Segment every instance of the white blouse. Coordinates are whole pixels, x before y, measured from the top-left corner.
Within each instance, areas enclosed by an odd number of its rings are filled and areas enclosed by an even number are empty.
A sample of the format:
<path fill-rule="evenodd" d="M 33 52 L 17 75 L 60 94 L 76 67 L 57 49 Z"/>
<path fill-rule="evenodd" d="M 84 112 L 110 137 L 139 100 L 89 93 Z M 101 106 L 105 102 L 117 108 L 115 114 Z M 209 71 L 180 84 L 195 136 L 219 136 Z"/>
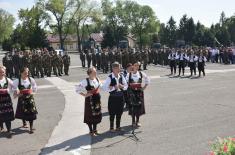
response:
<path fill-rule="evenodd" d="M 188 58 L 189 63 L 190 62 L 194 62 L 198 60 L 198 57 L 194 55 L 190 55 Z"/>
<path fill-rule="evenodd" d="M 34 79 L 30 77 L 31 82 L 30 84 L 29 78 L 28 78 L 25 80 L 21 79 L 21 85 L 23 85 L 26 89 L 31 83 L 31 86 L 32 89 L 34 93 L 37 92 L 37 85 Z M 19 80 L 20 79 L 15 79 L 13 82 L 13 89 L 14 91 L 18 90 Z"/>
<path fill-rule="evenodd" d="M 111 83 L 111 81 L 110 74 L 105 81 L 102 88 L 103 88 L 103 90 L 107 92 L 111 92 L 115 90 L 115 88 L 114 86 L 111 90 L 109 87 Z M 117 84 L 119 84 L 119 80 L 122 76 L 122 83 L 124 86 L 123 90 L 127 90 L 128 86 L 128 85 L 125 78 L 124 77 L 124 76 L 119 74 L 118 77 L 114 77 L 116 76 L 112 73 L 111 75 L 113 79 L 114 78 L 115 79 Z"/>
<path fill-rule="evenodd" d="M 12 91 L 13 83 L 11 79 L 7 78 L 8 82 L 8 86 L 7 91 L 9 93 Z M 2 88 L 5 84 L 7 82 L 5 76 L 1 81 L 0 79 L 0 84 Z"/>
<path fill-rule="evenodd" d="M 198 61 L 200 62 L 204 62 L 202 61 L 206 62 L 207 61 L 206 57 L 202 56 L 200 56 L 199 58 L 198 56 Z"/>
<path fill-rule="evenodd" d="M 133 81 L 137 83 L 141 77 L 140 72 L 138 70 L 135 74 L 133 73 L 131 73 L 131 79 L 133 79 Z M 143 72 L 141 72 L 142 73 L 142 77 L 144 84 L 149 85 L 150 83 L 150 78 Z M 130 73 L 128 73 L 126 79 L 128 83 L 129 81 L 129 77 Z"/>
<path fill-rule="evenodd" d="M 87 79 L 82 80 L 78 85 L 75 85 L 75 89 L 76 93 L 80 94 L 81 93 L 86 93 L 87 92 L 86 87 L 88 86 Z M 97 87 L 102 87 L 102 83 L 95 78 L 94 80 L 90 80 L 89 78 L 89 81 L 91 86 L 94 86 L 95 89 L 99 88 Z"/>

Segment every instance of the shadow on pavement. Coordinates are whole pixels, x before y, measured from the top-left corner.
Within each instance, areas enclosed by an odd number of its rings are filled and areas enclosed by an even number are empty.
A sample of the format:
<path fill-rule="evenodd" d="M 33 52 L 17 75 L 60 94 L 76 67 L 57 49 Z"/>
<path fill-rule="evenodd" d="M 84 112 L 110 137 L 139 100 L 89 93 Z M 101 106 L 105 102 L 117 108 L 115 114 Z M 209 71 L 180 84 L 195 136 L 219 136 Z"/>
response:
<path fill-rule="evenodd" d="M 137 141 L 137 139 L 135 139 L 139 136 L 137 134 L 141 133 L 141 131 L 139 131 L 135 132 L 135 137 L 132 133 L 133 129 L 132 125 L 130 125 L 122 127 L 122 131 L 118 132 L 111 133 L 113 132 L 107 131 L 105 132 L 100 134 L 99 136 L 95 137 L 92 138 L 92 145 L 98 143 L 98 142 L 102 142 L 103 140 L 108 139 L 119 136 L 120 136 L 124 137 L 120 139 L 111 143 L 101 146 L 97 147 L 92 147 L 93 151 L 95 149 L 99 149 L 111 147 L 124 141 L 128 139 L 135 141 Z"/>
<path fill-rule="evenodd" d="M 11 130 L 12 132 L 12 137 L 16 135 L 24 134 L 25 133 L 29 133 L 29 131 L 24 129 L 24 130 L 19 127 L 20 128 L 16 128 Z M 0 138 L 7 138 L 7 134 L 8 135 L 6 131 L 0 133 Z"/>
<path fill-rule="evenodd" d="M 60 150 L 62 149 L 66 151 L 70 151 L 75 150 L 82 147 L 83 146 L 91 145 L 90 144 L 90 137 L 87 133 L 86 135 L 82 135 L 68 140 L 56 145 L 49 147 L 48 147 L 41 149 L 41 151 L 39 155 L 46 155 L 54 152 L 55 151 Z"/>

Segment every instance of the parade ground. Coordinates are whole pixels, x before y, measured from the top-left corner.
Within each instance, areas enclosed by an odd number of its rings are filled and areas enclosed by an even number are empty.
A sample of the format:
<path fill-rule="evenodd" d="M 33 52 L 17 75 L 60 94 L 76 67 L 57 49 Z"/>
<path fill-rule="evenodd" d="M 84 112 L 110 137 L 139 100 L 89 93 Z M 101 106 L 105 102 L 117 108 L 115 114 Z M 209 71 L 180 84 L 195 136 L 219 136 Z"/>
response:
<path fill-rule="evenodd" d="M 108 93 L 102 92 L 102 108 L 103 116 L 102 121 L 98 126 L 99 136 L 91 138 L 88 133 L 89 131 L 87 125 L 83 123 L 84 99 L 83 97 L 75 93 L 75 85 L 88 76 L 86 74 L 86 69 L 81 67 L 79 55 L 71 54 L 71 64 L 69 76 L 36 79 L 38 86 L 38 92 L 35 96 L 37 106 L 39 114 L 35 124 L 36 131 L 33 135 L 29 134 L 27 130 L 19 128 L 23 124 L 19 119 L 12 122 L 13 137 L 8 140 L 2 132 L 0 136 L 0 155 L 84 155 L 170 155 L 204 155 L 208 153 L 210 149 L 210 143 L 215 141 L 217 137 L 226 137 L 235 135 L 235 98 L 234 94 L 235 86 L 234 82 L 235 72 L 235 65 L 206 64 L 206 77 L 202 78 L 193 77 L 195 78 L 181 77 L 174 77 L 168 76 L 170 72 L 169 68 L 160 66 L 150 65 L 145 73 L 150 77 L 151 83 L 145 92 L 145 97 L 146 115 L 140 118 L 141 125 L 143 126 L 135 130 L 136 137 L 132 135 L 131 119 L 127 111 L 123 113 L 121 124 L 123 131 L 114 133 L 109 133 L 109 116 L 107 107 L 108 97 Z M 100 80 L 105 80 L 108 74 L 99 73 Z M 14 108 L 18 101 L 14 100 Z M 186 73 L 190 73 L 187 67 Z"/>

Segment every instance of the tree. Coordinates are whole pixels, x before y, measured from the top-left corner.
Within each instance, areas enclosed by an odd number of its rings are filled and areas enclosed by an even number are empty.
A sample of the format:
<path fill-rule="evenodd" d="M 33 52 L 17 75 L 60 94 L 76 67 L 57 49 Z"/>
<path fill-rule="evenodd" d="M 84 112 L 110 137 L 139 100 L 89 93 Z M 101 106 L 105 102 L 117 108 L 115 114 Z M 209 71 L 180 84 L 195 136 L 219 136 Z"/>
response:
<path fill-rule="evenodd" d="M 205 45 L 204 40 L 205 27 L 198 21 L 197 25 L 196 23 L 195 34 L 193 43 L 198 46 L 204 46 Z"/>
<path fill-rule="evenodd" d="M 44 47 L 48 46 L 46 33 L 42 27 L 41 29 L 41 24 L 44 23 L 48 23 L 47 19 L 47 14 L 44 13 L 44 12 L 40 6 L 36 4 L 35 6 L 34 6 L 30 9 L 21 9 L 18 14 L 19 14 L 19 17 L 22 22 L 21 24 L 21 28 L 20 32 L 24 39 L 22 41 L 21 39 L 21 44 L 23 44 L 28 47 L 33 48 L 37 48 Z"/>
<path fill-rule="evenodd" d="M 159 23 L 157 19 L 156 18 L 155 14 L 151 7 L 150 7 L 146 5 L 142 6 L 136 3 L 137 2 L 133 2 L 131 3 L 127 3 L 132 6 L 127 6 L 128 9 L 125 10 L 128 10 L 130 12 L 129 15 L 129 20 L 131 23 L 131 32 L 138 38 L 139 42 L 140 49 L 142 49 L 142 46 L 145 45 L 149 44 L 151 39 L 150 38 L 149 34 L 153 34 L 158 31 L 159 27 Z"/>
<path fill-rule="evenodd" d="M 215 35 L 214 37 L 213 31 L 209 30 L 211 29 L 206 29 L 205 33 L 204 34 L 204 41 L 203 41 L 205 45 L 206 46 L 211 47 L 215 47 L 216 43 L 215 42 Z"/>
<path fill-rule="evenodd" d="M 49 13 L 52 18 L 54 17 L 56 22 L 56 24 L 53 24 L 53 21 L 51 21 L 50 27 L 53 27 L 56 32 L 57 33 L 59 34 L 60 44 L 60 48 L 63 49 L 64 49 L 64 42 L 69 32 L 71 23 L 73 22 L 74 17 L 77 12 L 79 8 L 78 6 L 77 8 L 77 1 L 75 0 L 41 0 L 40 3 L 44 6 L 45 10 Z"/>
<path fill-rule="evenodd" d="M 76 5 L 77 9 L 77 11 L 74 17 L 74 22 L 77 36 L 77 40 L 78 48 L 79 52 L 81 52 L 81 42 L 83 42 L 84 33 L 85 31 L 83 30 L 88 28 L 87 27 L 86 22 L 90 20 L 91 23 L 92 19 L 94 21 L 100 21 L 101 19 L 101 11 L 97 6 L 99 5 L 95 2 L 97 1 L 89 0 L 78 0 Z M 92 32 L 87 32 L 90 33 Z"/>
<path fill-rule="evenodd" d="M 163 23 L 159 25 L 161 26 L 160 27 L 159 36 L 161 44 L 165 44 L 164 45 L 168 44 L 168 41 L 166 33 L 167 33 L 166 27 L 164 23 Z"/>
<path fill-rule="evenodd" d="M 2 9 L 0 9 L 0 45 L 4 40 L 8 39 L 13 31 L 13 25 L 15 20 L 13 16 L 4 10 Z"/>
<path fill-rule="evenodd" d="M 104 35 L 103 39 L 104 39 L 102 42 L 101 46 L 104 48 L 108 47 L 112 47 L 116 45 L 114 37 L 114 34 L 112 28 L 107 25 L 106 25 L 104 29 Z"/>
<path fill-rule="evenodd" d="M 176 23 L 173 17 L 171 16 L 166 26 L 165 32 L 166 38 L 168 41 L 167 40 L 167 45 L 172 46 L 174 46 L 176 41 L 176 30 L 177 26 L 176 28 Z"/>
<path fill-rule="evenodd" d="M 195 34 L 195 26 L 193 18 L 189 18 L 187 22 L 186 27 L 185 39 L 186 43 L 190 44 L 191 45 L 193 41 Z"/>
<path fill-rule="evenodd" d="M 127 17 L 125 13 L 128 12 L 124 9 L 125 5 L 125 2 L 121 0 L 117 0 L 114 5 L 114 3 L 108 0 L 102 0 L 102 11 L 105 18 L 104 23 L 105 21 L 105 23 L 104 27 L 108 27 L 112 29 L 113 33 L 113 38 L 114 40 L 110 42 L 115 42 L 115 45 L 118 46 L 120 40 L 124 39 L 124 38 L 128 33 L 128 25 L 129 27 L 126 16 Z"/>
<path fill-rule="evenodd" d="M 235 16 L 231 16 L 233 17 L 228 18 L 226 21 L 227 28 L 230 35 L 231 42 L 235 43 Z"/>
<path fill-rule="evenodd" d="M 185 40 L 185 35 L 187 31 L 186 27 L 187 25 L 188 19 L 186 14 L 184 15 L 183 16 L 180 20 L 179 27 L 177 34 L 177 38 L 181 40 Z"/>
<path fill-rule="evenodd" d="M 221 27 L 223 27 L 226 21 L 226 17 L 224 12 L 223 10 L 220 17 L 220 21 L 219 22 Z"/>
<path fill-rule="evenodd" d="M 218 40 L 220 44 L 221 42 L 221 44 L 226 46 L 230 46 L 230 42 L 231 44 L 230 39 L 230 35 L 228 31 L 225 27 L 221 27 L 217 33 L 216 32 L 215 36 Z"/>

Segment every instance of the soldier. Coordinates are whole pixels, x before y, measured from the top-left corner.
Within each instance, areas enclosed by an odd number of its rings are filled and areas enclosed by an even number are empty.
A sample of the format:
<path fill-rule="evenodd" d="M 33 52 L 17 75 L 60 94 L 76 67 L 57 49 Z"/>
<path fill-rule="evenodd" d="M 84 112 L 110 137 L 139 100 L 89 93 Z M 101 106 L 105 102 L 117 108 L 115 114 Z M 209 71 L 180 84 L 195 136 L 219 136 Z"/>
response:
<path fill-rule="evenodd" d="M 52 59 L 51 64 L 52 62 L 52 67 L 54 75 L 59 76 L 57 75 L 61 76 L 60 71 L 60 67 L 59 69 L 61 61 L 62 60 L 60 60 L 58 55 L 57 55 L 56 51 L 53 51 Z"/>
<path fill-rule="evenodd" d="M 129 54 L 129 62 L 133 64 L 135 61 L 135 55 L 134 50 L 133 48 Z"/>
<path fill-rule="evenodd" d="M 135 53 L 133 65 L 135 62 L 136 61 L 142 62 L 141 53 L 138 49 L 136 53 Z M 139 70 L 141 70 L 141 64 L 140 62 Z"/>
<path fill-rule="evenodd" d="M 38 51 L 36 51 L 37 55 L 36 70 L 36 75 L 39 79 L 40 76 L 41 74 L 41 78 L 45 77 L 44 76 L 43 67 L 43 58 L 41 53 L 38 49 Z M 39 76 L 39 72 L 40 74 Z"/>
<path fill-rule="evenodd" d="M 97 66 L 96 53 L 94 49 L 92 51 L 92 66 L 96 68 Z"/>
<path fill-rule="evenodd" d="M 17 78 L 19 78 L 20 66 L 21 66 L 20 61 L 19 51 L 17 51 L 19 50 L 15 51 L 15 53 L 12 58 L 14 70 L 15 75 L 13 75 Z"/>
<path fill-rule="evenodd" d="M 143 69 L 146 70 L 147 70 L 147 67 L 149 59 L 148 50 L 144 50 L 146 51 L 143 51 L 141 57 L 143 61 Z"/>
<path fill-rule="evenodd" d="M 90 51 L 91 50 L 87 50 L 86 57 L 88 65 L 88 68 L 92 67 L 91 66 L 92 55 Z"/>
<path fill-rule="evenodd" d="M 109 50 L 109 54 L 108 52 L 109 58 L 109 63 L 110 69 L 112 72 L 112 63 L 116 62 L 115 61 L 115 54 L 114 50 Z"/>
<path fill-rule="evenodd" d="M 32 62 L 31 67 L 32 65 L 31 72 L 33 78 L 36 74 L 35 75 L 36 67 L 38 59 L 39 56 L 37 54 L 35 50 L 32 55 L 32 59 L 31 64 Z"/>
<path fill-rule="evenodd" d="M 68 75 L 70 63 L 70 57 L 67 52 L 65 52 L 63 57 L 64 71 L 65 75 L 67 75 L 68 77 L 69 73 Z"/>
<path fill-rule="evenodd" d="M 115 54 L 115 61 L 118 62 L 120 63 L 118 64 L 122 64 L 122 55 L 120 51 L 118 50 Z"/>
<path fill-rule="evenodd" d="M 108 59 L 109 57 L 108 56 L 107 49 L 104 49 L 101 55 L 101 61 L 102 65 L 103 73 L 107 73 L 108 71 Z"/>
<path fill-rule="evenodd" d="M 156 66 L 158 63 L 158 53 L 159 51 L 155 49 L 153 51 L 153 61 Z"/>
<path fill-rule="evenodd" d="M 30 54 L 29 50 L 25 50 L 22 58 L 22 64 L 23 64 L 22 68 L 27 67 L 29 68 L 30 66 L 31 61 Z"/>
<path fill-rule="evenodd" d="M 164 66 L 167 66 L 169 64 L 168 57 L 169 53 L 170 53 L 168 49 L 163 49 L 163 55 L 164 59 L 163 57 L 164 61 Z"/>
<path fill-rule="evenodd" d="M 154 49 L 151 49 L 149 53 L 149 64 L 153 64 L 154 62 Z"/>
<path fill-rule="evenodd" d="M 51 62 L 53 73 L 54 75 L 58 76 L 57 69 L 57 57 L 55 51 L 52 52 Z"/>
<path fill-rule="evenodd" d="M 45 75 L 47 75 L 47 77 L 51 77 L 51 57 L 48 51 L 46 49 L 45 53 L 42 58 L 43 62 L 43 66 Z"/>
<path fill-rule="evenodd" d="M 62 59 L 63 55 L 62 57 L 62 51 L 60 51 L 58 57 L 59 55 L 59 71 L 62 76 L 63 72 L 63 66 L 64 68 L 63 63 L 63 57 Z"/>
<path fill-rule="evenodd" d="M 85 66 L 85 60 L 86 56 L 84 52 L 82 51 L 81 51 L 80 55 L 80 59 L 82 64 L 83 69 Z"/>
<path fill-rule="evenodd" d="M 6 76 L 12 79 L 13 73 L 13 68 L 11 68 L 11 63 L 12 59 L 10 55 L 8 54 L 10 53 L 5 53 L 5 55 L 2 60 L 3 64 L 4 67 L 5 65 L 6 69 Z"/>
<path fill-rule="evenodd" d="M 100 50 L 99 52 L 96 48 L 96 56 L 95 54 L 96 58 L 97 68 L 99 71 L 101 68 L 101 55 Z"/>
<path fill-rule="evenodd" d="M 159 65 L 163 66 L 163 64 L 164 60 L 163 62 L 164 56 L 163 49 L 160 49 L 159 52 L 159 58 L 158 62 L 159 60 Z"/>
<path fill-rule="evenodd" d="M 59 76 L 62 76 L 63 72 L 63 60 L 62 55 L 57 55 L 57 62 L 58 60 L 57 64 L 58 62 L 57 67 Z"/>

